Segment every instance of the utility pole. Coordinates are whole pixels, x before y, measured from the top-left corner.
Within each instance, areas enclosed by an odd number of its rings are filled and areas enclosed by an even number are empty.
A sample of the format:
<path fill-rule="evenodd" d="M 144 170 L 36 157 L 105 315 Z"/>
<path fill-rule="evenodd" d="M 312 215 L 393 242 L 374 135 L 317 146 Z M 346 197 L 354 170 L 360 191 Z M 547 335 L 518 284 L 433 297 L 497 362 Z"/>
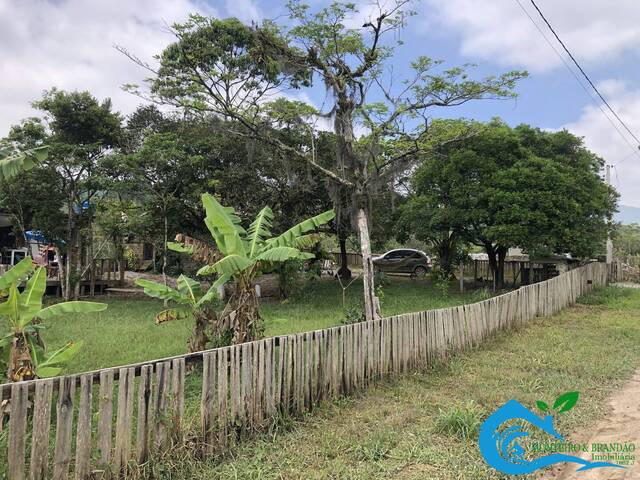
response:
<path fill-rule="evenodd" d="M 613 262 L 613 242 L 612 244 L 610 228 L 607 233 L 606 252 L 606 264 L 610 266 Z M 610 165 L 606 163 L 605 169 L 606 167 L 606 173 L 605 177 L 607 186 L 611 184 L 610 175 Z"/>

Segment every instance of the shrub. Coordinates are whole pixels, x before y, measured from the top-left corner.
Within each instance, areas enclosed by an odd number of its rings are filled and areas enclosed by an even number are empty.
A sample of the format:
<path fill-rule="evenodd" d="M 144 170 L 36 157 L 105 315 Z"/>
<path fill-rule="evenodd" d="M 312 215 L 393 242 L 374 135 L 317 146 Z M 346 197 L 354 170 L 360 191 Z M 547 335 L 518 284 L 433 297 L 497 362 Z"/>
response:
<path fill-rule="evenodd" d="M 340 321 L 344 325 L 348 325 L 361 322 L 366 319 L 363 305 L 356 304 L 358 305 L 350 305 L 346 307 L 344 313 L 344 318 Z"/>
<path fill-rule="evenodd" d="M 481 411 L 473 401 L 471 401 L 461 407 L 455 406 L 445 410 L 440 409 L 435 423 L 437 432 L 445 435 L 456 436 L 464 440 L 476 439 L 481 423 Z"/>
<path fill-rule="evenodd" d="M 140 270 L 141 266 L 141 259 L 139 255 L 135 251 L 130 248 L 126 248 L 124 253 L 126 264 L 127 269 L 132 271 L 136 271 Z"/>

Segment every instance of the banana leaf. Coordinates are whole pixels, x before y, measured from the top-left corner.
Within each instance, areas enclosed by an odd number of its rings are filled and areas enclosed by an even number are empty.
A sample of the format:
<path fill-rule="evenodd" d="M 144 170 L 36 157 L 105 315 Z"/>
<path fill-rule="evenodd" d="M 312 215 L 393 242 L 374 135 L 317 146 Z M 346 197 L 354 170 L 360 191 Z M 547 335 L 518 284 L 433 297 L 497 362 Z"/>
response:
<path fill-rule="evenodd" d="M 214 273 L 227 276 L 232 276 L 245 270 L 253 265 L 255 262 L 242 255 L 228 255 L 212 265 L 208 265 L 201 268 L 197 273 L 199 275 L 210 275 Z"/>
<path fill-rule="evenodd" d="M 305 234 L 329 222 L 335 217 L 335 213 L 333 210 L 329 210 L 296 225 L 278 236 L 266 241 L 265 249 L 270 248 L 283 246 L 290 247 L 294 245 L 296 240 Z"/>
<path fill-rule="evenodd" d="M 291 259 L 309 259 L 314 258 L 315 255 L 306 252 L 302 252 L 297 249 L 292 247 L 281 246 L 277 247 L 271 248 L 261 253 L 257 258 L 259 260 L 269 262 L 284 262 Z"/>
<path fill-rule="evenodd" d="M 271 222 L 274 217 L 272 210 L 267 206 L 262 209 L 250 226 L 248 235 L 249 251 L 249 257 L 254 258 L 267 237 L 271 236 L 270 227 L 271 229 Z"/>
<path fill-rule="evenodd" d="M 186 304 L 190 303 L 190 299 L 186 297 L 178 291 L 168 286 L 147 280 L 141 279 L 137 279 L 135 284 L 144 288 L 144 293 L 149 296 L 163 300 L 173 301 L 180 304 Z"/>
<path fill-rule="evenodd" d="M 205 223 L 213 236 L 220 251 L 227 255 L 245 255 L 245 247 L 241 235 L 247 234 L 240 225 L 240 219 L 231 208 L 224 208 L 212 195 L 204 193 L 202 197 L 203 204 L 206 212 Z"/>
<path fill-rule="evenodd" d="M 191 300 L 191 303 L 196 303 L 198 299 L 202 296 L 202 291 L 200 283 L 190 278 L 183 275 L 180 275 L 177 281 L 178 290 L 182 296 L 185 296 Z"/>
<path fill-rule="evenodd" d="M 12 284 L 19 284 L 29 276 L 34 269 L 34 265 L 31 257 L 27 257 L 15 265 L 0 277 L 0 291 L 4 292 L 8 290 Z"/>
<path fill-rule="evenodd" d="M 24 290 L 20 296 L 20 323 L 21 327 L 26 326 L 42 308 L 42 299 L 45 293 L 46 287 L 46 270 L 40 266 L 28 281 Z"/>
<path fill-rule="evenodd" d="M 59 316 L 67 314 L 84 313 L 90 313 L 103 311 L 107 309 L 108 305 L 100 303 L 83 301 L 74 301 L 70 302 L 67 302 L 55 304 L 41 310 L 35 315 L 42 320 L 47 320 Z"/>

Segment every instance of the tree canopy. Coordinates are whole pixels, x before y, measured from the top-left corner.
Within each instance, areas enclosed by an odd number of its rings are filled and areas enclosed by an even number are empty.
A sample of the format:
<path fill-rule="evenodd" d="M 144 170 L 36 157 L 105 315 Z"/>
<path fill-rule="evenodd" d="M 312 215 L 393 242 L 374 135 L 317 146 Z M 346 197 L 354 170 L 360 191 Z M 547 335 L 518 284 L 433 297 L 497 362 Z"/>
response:
<path fill-rule="evenodd" d="M 194 15 L 186 23 L 173 25 L 176 40 L 159 54 L 160 67 L 155 70 L 122 48 L 129 57 L 153 72 L 146 92 L 134 85 L 129 85 L 130 90 L 159 102 L 177 106 L 187 112 L 214 116 L 225 121 L 236 120 L 226 130 L 239 138 L 258 140 L 277 149 L 293 161 L 304 162 L 342 189 L 335 198 L 347 199 L 363 255 L 365 318 L 372 319 L 377 316 L 369 231 L 371 193 L 377 183 L 387 184 L 397 172 L 405 170 L 421 150 L 430 131 L 428 117 L 431 108 L 457 106 L 472 100 L 513 97 L 516 82 L 525 76 L 525 72 L 511 72 L 473 80 L 465 67 L 444 68 L 442 63 L 421 55 L 411 63 L 412 75 L 405 79 L 390 79 L 385 68 L 397 43 L 388 33 L 399 30 L 413 14 L 410 0 L 398 0 L 389 5 L 381 5 L 375 18 L 356 29 L 347 26 L 349 19 L 358 11 L 354 3 L 337 1 L 314 12 L 303 2 L 293 0 L 288 3 L 289 20 L 285 25 L 267 21 L 259 25 L 244 25 L 235 19 L 223 20 Z M 286 143 L 276 133 L 283 119 L 273 115 L 273 101 L 287 89 L 297 90 L 308 87 L 319 80 L 329 92 L 326 111 L 315 113 L 332 118 L 336 144 L 334 162 L 325 165 L 316 157 L 316 150 Z M 309 116 L 312 106 L 291 102 L 286 110 L 288 118 Z M 358 140 L 355 133 L 359 126 L 368 133 Z M 385 147 L 387 142 L 395 142 L 393 153 Z M 280 112 L 286 102 L 278 99 Z"/>
<path fill-rule="evenodd" d="M 423 239 L 436 243 L 453 235 L 485 249 L 501 284 L 500 272 L 502 263 L 509 247 L 520 247 L 534 257 L 554 253 L 569 253 L 578 257 L 588 257 L 600 252 L 610 225 L 610 218 L 615 205 L 615 193 L 599 176 L 603 160 L 585 148 L 581 139 L 565 131 L 549 132 L 523 125 L 512 128 L 497 119 L 485 125 L 473 123 L 477 133 L 462 141 L 450 144 L 424 157 L 412 178 L 413 197 L 405 204 L 400 224 L 415 231 Z"/>

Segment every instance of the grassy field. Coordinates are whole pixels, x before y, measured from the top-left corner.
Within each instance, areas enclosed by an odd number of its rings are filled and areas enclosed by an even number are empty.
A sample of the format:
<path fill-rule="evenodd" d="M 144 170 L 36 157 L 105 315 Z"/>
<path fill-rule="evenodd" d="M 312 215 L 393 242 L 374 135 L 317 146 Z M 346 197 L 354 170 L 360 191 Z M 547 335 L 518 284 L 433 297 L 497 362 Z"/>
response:
<path fill-rule="evenodd" d="M 312 414 L 239 447 L 225 460 L 195 461 L 187 451 L 176 452 L 155 470 L 157 478 L 230 479 L 436 479 L 475 480 L 504 478 L 485 466 L 475 443 L 477 428 L 482 418 L 509 399 L 515 398 L 531 408 L 536 400 L 552 401 L 558 394 L 574 389 L 582 393 L 576 408 L 562 415 L 557 429 L 566 434 L 596 422 L 603 410 L 606 397 L 626 381 L 640 365 L 640 291 L 609 288 L 598 291 L 582 298 L 580 304 L 550 318 L 537 319 L 518 331 L 503 332 L 489 340 L 482 348 L 459 356 L 431 371 L 406 376 L 381 383 L 358 396 L 324 405 Z"/>
<path fill-rule="evenodd" d="M 81 316 L 73 315 L 63 319 L 52 320 L 43 334 L 49 348 L 53 349 L 71 340 L 84 342 L 83 348 L 68 367 L 67 372 L 72 373 L 132 363 L 186 353 L 186 340 L 191 326 L 191 321 L 176 321 L 157 326 L 153 323 L 155 314 L 162 310 L 162 302 L 146 299 L 109 299 L 109 309 L 101 313 Z M 339 324 L 344 317 L 341 288 L 332 278 L 311 283 L 300 292 L 285 302 L 270 300 L 265 301 L 261 310 L 265 319 L 266 335 L 271 336 L 318 329 Z M 465 294 L 451 293 L 444 295 L 425 280 L 414 280 L 404 277 L 391 277 L 388 285 L 383 287 L 382 309 L 384 315 L 437 308 L 477 301 L 480 294 L 469 293 Z M 362 283 L 357 281 L 347 291 L 347 305 L 356 305 L 361 295 Z"/>

